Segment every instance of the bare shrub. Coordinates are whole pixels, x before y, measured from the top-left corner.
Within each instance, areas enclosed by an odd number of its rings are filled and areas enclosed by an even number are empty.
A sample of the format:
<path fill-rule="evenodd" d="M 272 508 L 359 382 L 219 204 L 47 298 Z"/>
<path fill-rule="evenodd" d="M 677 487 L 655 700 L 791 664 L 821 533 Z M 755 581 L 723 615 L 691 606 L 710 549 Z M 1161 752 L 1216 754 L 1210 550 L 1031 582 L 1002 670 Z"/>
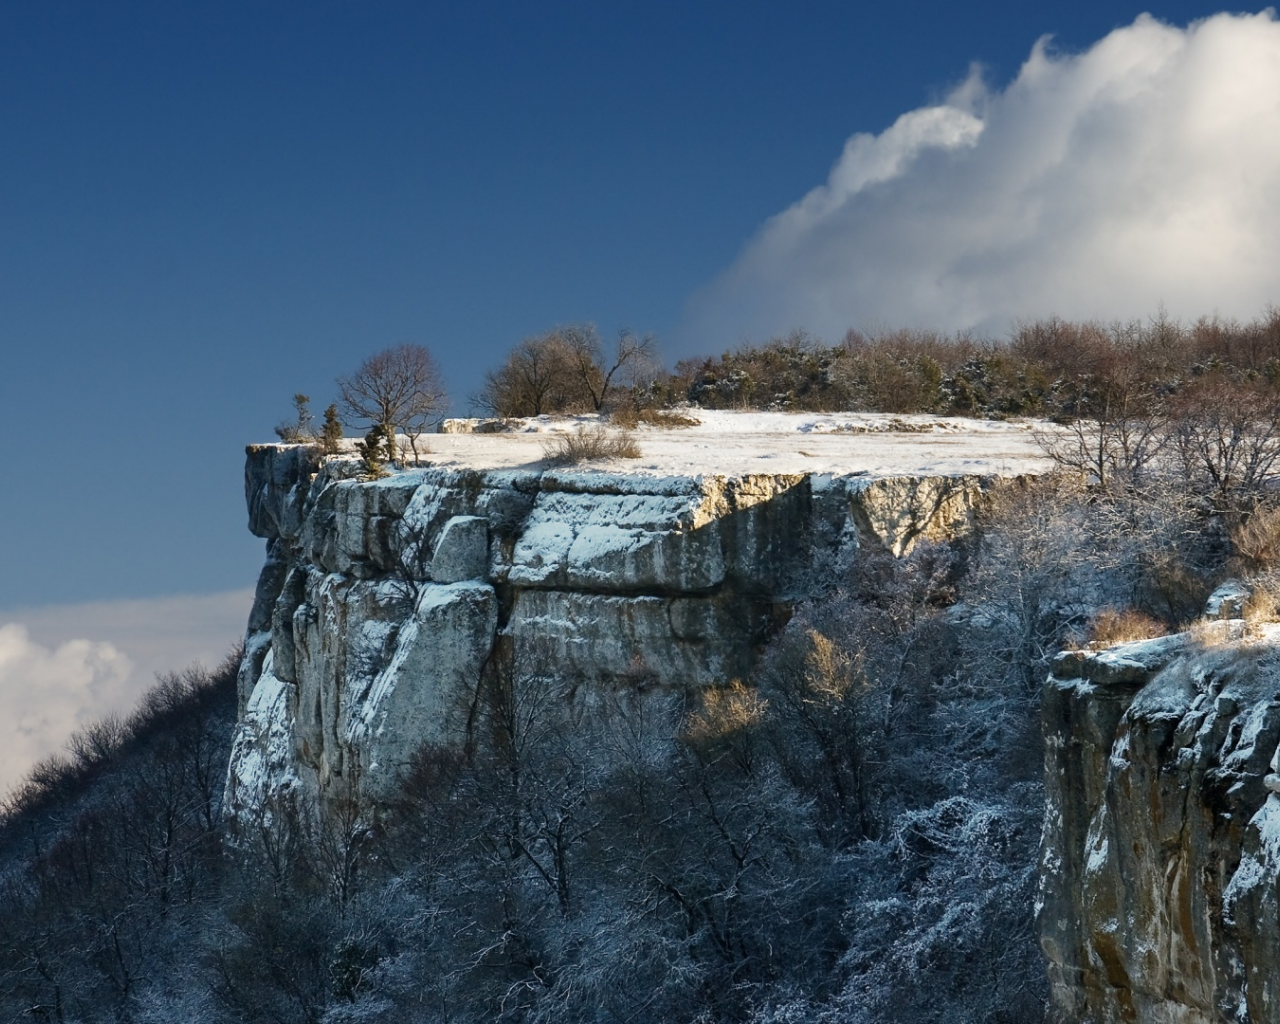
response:
<path fill-rule="evenodd" d="M 594 460 L 624 458 L 629 459 L 641 457 L 641 450 L 633 435 L 628 430 L 610 431 L 604 424 L 591 427 L 579 426 L 576 431 L 557 435 L 543 444 L 544 457 L 554 464 L 571 465 Z"/>
<path fill-rule="evenodd" d="M 1175 622 L 1192 622 L 1197 618 L 1212 590 L 1211 575 L 1201 566 L 1187 559 L 1182 552 L 1174 551 L 1160 551 L 1148 556 L 1143 567 L 1145 589 L 1153 606 Z"/>
<path fill-rule="evenodd" d="M 1089 630 L 1091 643 L 1098 646 L 1108 646 L 1121 643 L 1152 638 L 1164 635 L 1169 631 L 1165 623 L 1137 609 L 1131 608 L 1119 609 L 1111 607 L 1105 607 L 1098 611 L 1091 620 Z"/>
<path fill-rule="evenodd" d="M 1186 631 L 1194 645 L 1201 649 L 1218 648 L 1241 638 L 1238 628 L 1233 628 L 1232 621 L 1214 620 L 1202 620 L 1192 624 Z"/>
<path fill-rule="evenodd" d="M 307 444 L 316 441 L 316 434 L 312 424 L 313 417 L 309 407 L 310 397 L 301 393 L 296 393 L 293 397 L 294 410 L 294 419 L 281 422 L 274 429 L 281 441 L 287 444 Z"/>
<path fill-rule="evenodd" d="M 1220 618 L 1243 618 L 1247 637 L 1254 626 L 1262 626 L 1272 622 L 1280 622 L 1280 571 L 1272 570 L 1248 577 L 1244 582 L 1230 580 L 1222 585 L 1221 590 L 1228 590 L 1234 584 L 1238 584 L 1240 588 L 1220 605 Z M 1212 612 L 1207 610 L 1207 617 L 1213 618 Z"/>
<path fill-rule="evenodd" d="M 1090 416 L 1076 418 L 1062 428 L 1037 430 L 1033 435 L 1041 450 L 1061 469 L 1079 473 L 1105 491 L 1112 490 L 1117 480 L 1127 485 L 1140 480 L 1144 472 L 1159 459 L 1166 441 L 1163 420 L 1148 411 L 1134 411 L 1132 407 L 1108 405 L 1092 412 Z"/>
<path fill-rule="evenodd" d="M 757 688 L 743 684 L 740 680 L 733 680 L 726 686 L 707 689 L 700 694 L 700 706 L 687 717 L 680 737 L 682 742 L 706 763 L 722 758 L 733 768 L 749 776 L 764 758 L 763 739 L 768 702 Z"/>
<path fill-rule="evenodd" d="M 882 695 L 876 692 L 875 679 L 867 672 L 866 650 L 852 644 L 838 643 L 814 628 L 791 631 L 780 638 L 764 679 L 764 694 L 778 727 L 775 755 L 785 777 L 799 790 L 814 798 L 823 827 L 840 844 L 872 837 L 877 829 L 869 784 L 874 709 Z"/>

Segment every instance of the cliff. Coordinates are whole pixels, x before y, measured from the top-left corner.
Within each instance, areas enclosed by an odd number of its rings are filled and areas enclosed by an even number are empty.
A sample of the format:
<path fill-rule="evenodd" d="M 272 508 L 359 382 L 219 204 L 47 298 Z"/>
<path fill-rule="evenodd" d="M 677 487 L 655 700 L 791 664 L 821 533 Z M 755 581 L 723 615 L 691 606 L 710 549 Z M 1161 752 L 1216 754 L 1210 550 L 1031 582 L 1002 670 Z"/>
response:
<path fill-rule="evenodd" d="M 1042 847 L 1039 930 L 1050 976 L 1054 1022 L 1170 1024 L 1280 1020 L 1280 933 L 1276 882 L 1280 869 L 1280 776 L 1276 774 L 1280 725 L 1280 626 L 1256 627 L 1247 634 L 1243 621 L 1221 618 L 1187 633 L 1090 652 L 1067 652 L 1059 657 L 1043 696 L 1047 805 Z M 1233 613 L 1229 600 L 1210 602 L 1215 617 Z"/>
<path fill-rule="evenodd" d="M 391 796 L 412 753 L 424 743 L 464 743 L 482 678 L 515 660 L 520 671 L 552 670 L 582 684 L 582 693 L 621 683 L 661 687 L 703 687 L 743 676 L 823 568 L 871 546 L 902 554 L 921 538 L 963 532 L 994 474 L 891 475 L 825 463 L 819 471 L 661 473 L 651 467 L 619 472 L 547 469 L 539 464 L 475 468 L 455 463 L 396 473 L 379 481 L 361 481 L 355 459 L 320 460 L 304 447 L 267 445 L 248 448 L 246 486 L 251 531 L 268 542 L 239 677 L 240 714 L 226 788 L 225 813 L 233 827 L 268 821 L 281 802 L 312 809 L 349 797 L 374 806 Z"/>

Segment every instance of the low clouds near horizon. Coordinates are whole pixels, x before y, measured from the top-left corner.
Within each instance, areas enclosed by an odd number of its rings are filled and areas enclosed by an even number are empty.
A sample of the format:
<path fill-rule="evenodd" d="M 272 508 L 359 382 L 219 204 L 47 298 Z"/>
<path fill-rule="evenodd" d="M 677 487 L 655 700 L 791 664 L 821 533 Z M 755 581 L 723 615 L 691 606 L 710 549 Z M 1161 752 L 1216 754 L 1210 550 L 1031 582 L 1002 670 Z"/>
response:
<path fill-rule="evenodd" d="M 834 342 L 848 329 L 904 326 L 1003 333 L 1018 318 L 1132 319 L 1164 310 L 1182 320 L 1210 314 L 1249 320 L 1280 300 L 1280 25 L 1271 9 L 1255 15 L 1220 14 L 1179 29 L 1144 15 L 1079 54 L 1056 54 L 1049 39 L 1039 40 L 1014 81 L 1000 91 L 987 88 L 977 70 L 941 104 L 907 112 L 881 134 L 850 137 L 827 182 L 766 223 L 727 272 L 693 297 L 680 332 L 690 347 L 708 350 L 746 340 L 758 342 L 800 327 Z"/>
<path fill-rule="evenodd" d="M 252 589 L 215 594 L 101 602 L 0 612 L 0 789 L 0 800 L 36 761 L 62 750 L 74 731 L 110 713 L 127 714 L 161 673 L 181 670 L 196 661 L 212 668 L 222 660 L 243 631 L 253 595 Z"/>

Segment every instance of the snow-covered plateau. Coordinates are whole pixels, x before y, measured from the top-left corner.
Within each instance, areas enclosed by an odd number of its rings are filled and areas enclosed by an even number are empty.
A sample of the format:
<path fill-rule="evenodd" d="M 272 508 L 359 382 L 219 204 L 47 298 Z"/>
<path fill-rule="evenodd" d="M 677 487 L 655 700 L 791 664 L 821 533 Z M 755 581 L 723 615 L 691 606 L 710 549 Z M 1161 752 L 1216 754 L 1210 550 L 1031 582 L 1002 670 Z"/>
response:
<path fill-rule="evenodd" d="M 915 414 L 897 415 L 874 413 L 803 413 L 696 410 L 686 413 L 697 425 L 673 429 L 640 424 L 635 431 L 642 455 L 624 463 L 626 475 L 773 474 L 777 473 L 901 475 L 1011 474 L 1035 471 L 1046 464 L 1035 434 L 1055 429 L 1041 421 L 1021 419 L 1000 421 Z M 539 462 L 547 437 L 595 423 L 594 417 L 541 417 L 512 421 L 504 432 L 475 432 L 496 420 L 446 420 L 443 433 L 430 436 L 431 464 L 479 469 L 512 468 Z"/>
<path fill-rule="evenodd" d="M 349 797 L 375 807 L 395 795 L 397 781 L 422 743 L 463 743 L 482 679 L 501 663 L 531 673 L 546 665 L 583 683 L 584 694 L 602 686 L 705 687 L 745 676 L 764 645 L 828 568 L 869 548 L 902 554 L 923 538 L 961 534 L 991 488 L 1044 467 L 1034 424 L 916 416 L 695 412 L 697 426 L 636 428 L 640 457 L 555 469 L 543 456 L 549 436 L 581 426 L 579 420 L 526 419 L 488 433 L 474 421 L 452 421 L 431 437 L 423 464 L 366 481 L 354 456 L 321 457 L 305 446 L 261 445 L 247 449 L 246 486 L 251 531 L 267 540 L 267 555 L 249 624 L 240 679 L 241 714 L 227 781 L 226 809 L 233 824 L 262 823 L 282 803 L 313 814 Z"/>

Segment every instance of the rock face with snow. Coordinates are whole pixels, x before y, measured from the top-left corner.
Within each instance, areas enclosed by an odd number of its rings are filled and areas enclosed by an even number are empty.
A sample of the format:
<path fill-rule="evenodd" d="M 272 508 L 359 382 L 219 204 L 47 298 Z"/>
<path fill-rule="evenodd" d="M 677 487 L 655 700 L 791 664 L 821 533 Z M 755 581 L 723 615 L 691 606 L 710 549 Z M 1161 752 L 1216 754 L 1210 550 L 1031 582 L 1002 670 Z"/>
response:
<path fill-rule="evenodd" d="M 1220 600 L 1210 609 L 1216 619 L 1189 633 L 1060 656 L 1043 695 L 1047 804 L 1041 868 L 1040 941 L 1048 961 L 1054 1022 L 1169 1024 L 1280 1020 L 1280 922 L 1277 904 L 1280 850 L 1280 776 L 1275 775 L 1280 737 L 1280 630 L 1269 626 L 1246 638 L 1242 621 L 1220 620 Z"/>
<path fill-rule="evenodd" d="M 902 554 L 923 537 L 949 536 L 965 528 L 990 476 L 878 477 L 865 474 L 768 474 L 673 476 L 581 470 L 439 468 L 400 472 L 378 481 L 361 481 L 353 459 L 319 460 L 301 447 L 263 445 L 248 449 L 246 484 L 252 532 L 268 541 L 268 551 L 250 620 L 240 679 L 241 715 L 230 767 L 225 805 L 233 823 L 262 824 L 284 803 L 313 808 L 351 797 L 376 804 L 392 794 L 405 766 L 422 743 L 462 743 L 482 680 L 502 658 L 539 662 L 590 687 L 642 676 L 662 687 L 704 687 L 742 676 L 823 566 L 871 546 Z"/>

